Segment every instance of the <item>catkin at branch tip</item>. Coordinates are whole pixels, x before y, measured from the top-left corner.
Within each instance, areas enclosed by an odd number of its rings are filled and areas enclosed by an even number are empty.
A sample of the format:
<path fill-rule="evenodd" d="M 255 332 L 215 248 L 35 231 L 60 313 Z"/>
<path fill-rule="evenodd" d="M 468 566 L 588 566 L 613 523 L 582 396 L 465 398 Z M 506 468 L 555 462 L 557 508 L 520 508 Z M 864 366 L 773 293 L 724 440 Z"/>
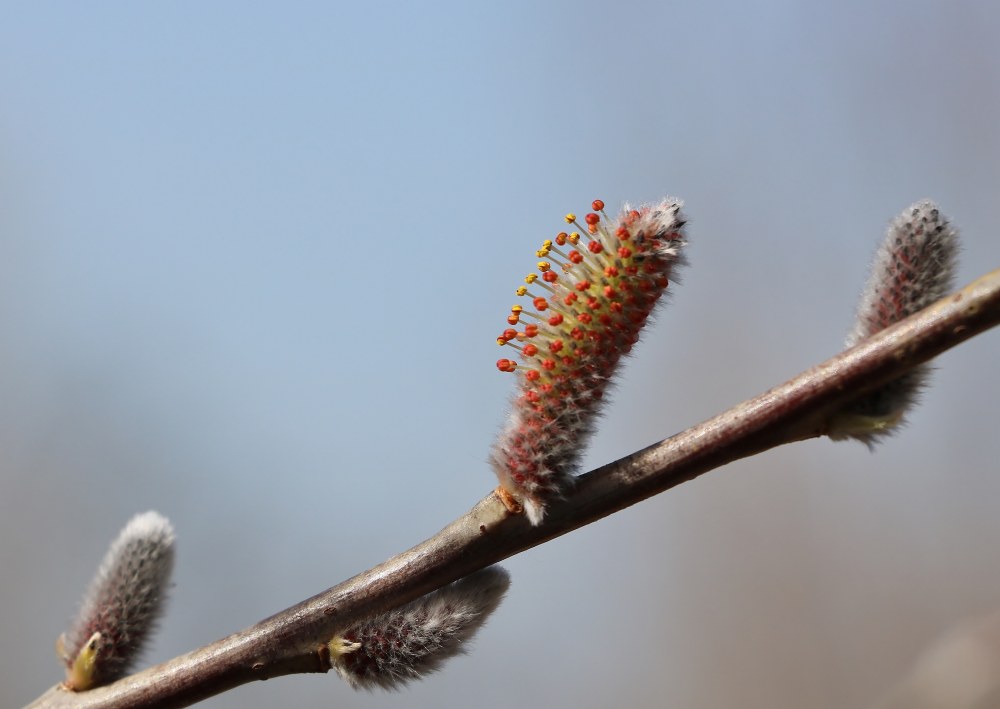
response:
<path fill-rule="evenodd" d="M 911 205 L 892 221 L 875 256 L 870 277 L 860 299 L 855 324 L 847 339 L 847 346 L 852 346 L 927 307 L 947 294 L 952 288 L 959 244 L 957 231 L 932 201 L 924 200 Z M 855 439 L 871 447 L 880 439 L 892 433 L 904 420 L 906 415 L 916 404 L 920 391 L 926 386 L 930 371 L 929 365 L 920 365 L 898 378 L 850 403 L 830 419 L 827 433 L 833 440 Z"/>
<path fill-rule="evenodd" d="M 110 546 L 84 598 L 74 621 L 57 642 L 57 650 L 67 669 L 66 687 L 79 691 L 107 684 L 125 675 L 140 654 L 162 611 L 174 559 L 174 530 L 166 518 L 153 510 L 133 517 Z"/>

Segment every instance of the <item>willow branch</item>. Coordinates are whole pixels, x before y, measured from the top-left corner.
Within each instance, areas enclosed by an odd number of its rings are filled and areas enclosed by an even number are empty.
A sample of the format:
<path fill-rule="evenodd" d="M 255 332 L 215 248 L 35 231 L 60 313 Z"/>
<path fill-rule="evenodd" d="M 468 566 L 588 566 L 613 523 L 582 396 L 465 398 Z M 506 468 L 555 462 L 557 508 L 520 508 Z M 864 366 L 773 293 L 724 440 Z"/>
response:
<path fill-rule="evenodd" d="M 1000 324 L 1000 273 L 998 269 L 920 312 L 778 386 L 682 433 L 580 476 L 577 485 L 561 502 L 552 505 L 542 525 L 532 527 L 522 516 L 512 514 L 492 493 L 432 538 L 375 567 L 229 637 L 103 687 L 76 694 L 55 686 L 29 706 L 34 708 L 117 709 L 125 707 L 184 707 L 245 683 L 293 673 L 326 672 L 330 665 L 320 648 L 339 630 L 365 617 L 408 602 L 451 581 L 588 524 L 726 464 L 782 444 L 823 435 L 829 415 L 850 400 L 881 385 L 983 331 Z"/>

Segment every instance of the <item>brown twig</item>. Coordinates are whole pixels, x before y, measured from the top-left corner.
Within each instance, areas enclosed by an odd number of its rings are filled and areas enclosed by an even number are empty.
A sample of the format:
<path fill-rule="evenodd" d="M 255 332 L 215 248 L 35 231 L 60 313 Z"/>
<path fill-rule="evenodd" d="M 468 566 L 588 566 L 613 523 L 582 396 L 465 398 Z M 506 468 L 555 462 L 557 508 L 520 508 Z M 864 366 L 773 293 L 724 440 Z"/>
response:
<path fill-rule="evenodd" d="M 552 505 L 543 524 L 533 528 L 522 516 L 513 515 L 494 493 L 432 538 L 378 566 L 229 637 L 111 684 L 78 694 L 55 686 L 29 706 L 34 708 L 115 709 L 126 707 L 183 707 L 245 683 L 293 673 L 324 672 L 330 667 L 317 650 L 339 629 L 374 613 L 402 604 L 465 575 L 609 515 L 723 465 L 788 442 L 824 435 L 826 418 L 838 407 L 1000 322 L 1000 273 L 998 269 L 919 313 L 761 395 L 666 440 L 581 476 L 563 501 Z"/>

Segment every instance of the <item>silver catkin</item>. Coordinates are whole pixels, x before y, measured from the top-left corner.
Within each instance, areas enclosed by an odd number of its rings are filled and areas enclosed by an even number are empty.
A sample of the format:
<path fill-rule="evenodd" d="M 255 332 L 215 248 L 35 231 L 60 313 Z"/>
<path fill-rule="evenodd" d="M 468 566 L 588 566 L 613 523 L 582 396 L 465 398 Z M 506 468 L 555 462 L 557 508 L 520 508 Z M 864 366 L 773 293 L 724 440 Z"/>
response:
<path fill-rule="evenodd" d="M 82 602 L 78 614 L 57 645 L 67 669 L 66 686 L 78 691 L 106 684 L 124 676 L 139 656 L 162 611 L 174 559 L 174 531 L 168 520 L 156 512 L 150 511 L 133 517 L 112 544 L 104 558 Z"/>
<path fill-rule="evenodd" d="M 401 607 L 369 619 L 342 632 L 329 643 L 331 663 L 341 677 L 356 689 L 395 689 L 437 670 L 451 657 L 465 652 L 468 641 L 499 605 L 510 583 L 508 573 L 499 567 L 491 567 L 472 574 Z"/>
<path fill-rule="evenodd" d="M 912 205 L 893 220 L 875 256 L 870 277 L 861 297 L 854 326 L 845 343 L 849 347 L 925 308 L 946 295 L 952 289 L 959 245 L 957 232 L 933 202 L 925 200 Z M 854 439 L 871 446 L 898 426 L 916 403 L 920 392 L 926 385 L 931 370 L 927 365 L 921 365 L 847 405 L 830 419 L 829 434 L 832 439 Z"/>

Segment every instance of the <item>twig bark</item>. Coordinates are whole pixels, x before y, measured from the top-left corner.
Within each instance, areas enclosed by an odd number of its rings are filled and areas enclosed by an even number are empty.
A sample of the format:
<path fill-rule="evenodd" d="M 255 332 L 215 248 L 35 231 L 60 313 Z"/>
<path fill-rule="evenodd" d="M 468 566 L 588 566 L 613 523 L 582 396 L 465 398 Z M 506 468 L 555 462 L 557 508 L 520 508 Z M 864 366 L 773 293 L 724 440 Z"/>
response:
<path fill-rule="evenodd" d="M 245 683 L 293 673 L 326 672 L 330 666 L 320 648 L 340 629 L 362 618 L 409 601 L 465 575 L 602 518 L 723 465 L 785 443 L 823 435 L 828 416 L 846 402 L 886 382 L 983 331 L 1000 324 L 1000 273 L 998 269 L 911 317 L 765 393 L 670 438 L 583 475 L 563 501 L 552 505 L 543 524 L 532 528 L 522 516 L 512 514 L 495 494 L 489 495 L 431 539 L 363 573 L 229 637 L 111 684 L 88 692 L 72 693 L 56 685 L 31 704 L 29 708 L 118 709 L 125 707 L 183 707 Z"/>

